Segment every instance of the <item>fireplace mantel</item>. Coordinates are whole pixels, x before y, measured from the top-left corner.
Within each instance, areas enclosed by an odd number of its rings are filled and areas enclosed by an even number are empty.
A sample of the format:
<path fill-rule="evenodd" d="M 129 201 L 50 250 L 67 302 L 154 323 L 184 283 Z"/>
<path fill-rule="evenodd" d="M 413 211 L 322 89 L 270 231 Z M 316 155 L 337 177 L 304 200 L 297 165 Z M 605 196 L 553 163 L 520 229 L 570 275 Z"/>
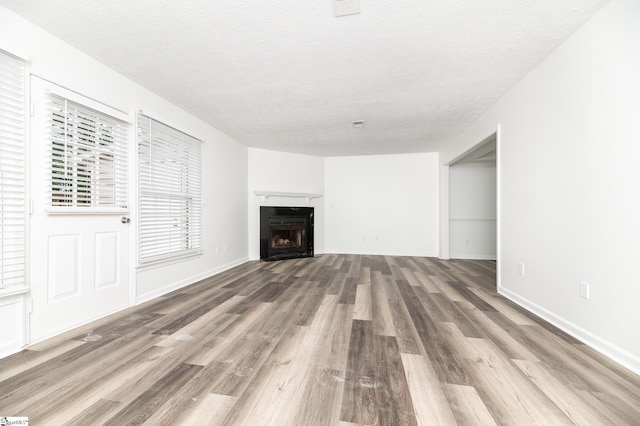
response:
<path fill-rule="evenodd" d="M 299 198 L 306 198 L 308 203 L 312 198 L 318 198 L 322 197 L 322 194 L 312 193 L 285 192 L 272 191 L 258 190 L 254 190 L 253 193 L 257 196 L 262 196 L 264 201 L 271 197 Z"/>

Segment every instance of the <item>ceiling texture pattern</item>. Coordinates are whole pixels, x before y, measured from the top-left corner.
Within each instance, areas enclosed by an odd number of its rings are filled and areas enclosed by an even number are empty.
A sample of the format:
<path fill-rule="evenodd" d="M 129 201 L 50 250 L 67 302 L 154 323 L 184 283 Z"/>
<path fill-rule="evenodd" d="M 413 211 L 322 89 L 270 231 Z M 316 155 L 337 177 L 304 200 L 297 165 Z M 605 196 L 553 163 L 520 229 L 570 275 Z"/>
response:
<path fill-rule="evenodd" d="M 203 120 L 247 146 L 321 156 L 405 153 L 439 151 L 564 41 L 608 1 L 599 0 L 360 0 L 361 13 L 335 18 L 332 0 L 54 0 L 0 0 L 0 4 Z M 353 128 L 353 120 L 365 120 L 364 128 Z"/>

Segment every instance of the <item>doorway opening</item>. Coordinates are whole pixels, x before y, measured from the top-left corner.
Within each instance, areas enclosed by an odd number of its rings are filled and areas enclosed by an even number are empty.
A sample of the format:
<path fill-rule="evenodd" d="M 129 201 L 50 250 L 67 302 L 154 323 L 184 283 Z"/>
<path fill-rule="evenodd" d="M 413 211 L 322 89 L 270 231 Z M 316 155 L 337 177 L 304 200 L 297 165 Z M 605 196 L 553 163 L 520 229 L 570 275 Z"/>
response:
<path fill-rule="evenodd" d="M 448 259 L 481 260 L 496 261 L 499 257 L 499 148 L 499 131 L 498 130 L 443 167 L 443 244 L 442 257 Z M 497 275 L 496 289 L 499 287 L 499 276 Z"/>

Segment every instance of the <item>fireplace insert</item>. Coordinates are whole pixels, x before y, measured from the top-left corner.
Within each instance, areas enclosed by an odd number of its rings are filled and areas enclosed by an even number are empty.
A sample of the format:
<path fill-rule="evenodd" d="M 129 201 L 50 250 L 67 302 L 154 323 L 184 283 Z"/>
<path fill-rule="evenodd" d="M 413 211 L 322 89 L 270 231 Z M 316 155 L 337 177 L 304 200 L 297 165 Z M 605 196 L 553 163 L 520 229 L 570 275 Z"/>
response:
<path fill-rule="evenodd" d="M 268 261 L 304 257 L 313 257 L 314 223 L 314 207 L 280 207 L 260 206 L 260 259 Z"/>

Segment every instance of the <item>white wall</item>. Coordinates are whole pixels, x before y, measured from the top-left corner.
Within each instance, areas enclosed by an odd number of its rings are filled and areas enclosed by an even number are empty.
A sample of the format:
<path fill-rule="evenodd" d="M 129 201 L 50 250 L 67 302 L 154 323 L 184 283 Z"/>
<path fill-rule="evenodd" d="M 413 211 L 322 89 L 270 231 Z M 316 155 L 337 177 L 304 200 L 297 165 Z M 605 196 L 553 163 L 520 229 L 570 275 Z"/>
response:
<path fill-rule="evenodd" d="M 467 259 L 496 259 L 496 167 L 495 162 L 480 161 L 480 162 L 453 164 L 449 169 L 449 232 L 450 258 Z"/>
<path fill-rule="evenodd" d="M 498 262 L 501 281 L 500 292 L 552 322 L 640 374 L 640 278 L 637 267 L 640 256 L 640 87 L 640 2 L 633 0 L 613 0 L 598 13 L 452 143 L 441 159 L 444 165 L 492 133 L 500 125 L 498 149 L 499 184 L 500 250 Z M 579 297 L 580 281 L 590 283 L 590 300 Z M 525 276 L 519 275 L 518 263 L 525 263 Z"/>
<path fill-rule="evenodd" d="M 325 206 L 326 216 L 325 251 L 333 253 L 349 253 L 424 256 L 438 256 L 438 153 L 375 156 L 333 157 L 325 159 Z"/>
<path fill-rule="evenodd" d="M 203 140 L 203 194 L 207 203 L 203 209 L 203 255 L 169 265 L 149 267 L 137 271 L 137 291 L 135 296 L 138 301 L 144 300 L 205 277 L 247 260 L 247 148 L 203 122 L 89 57 L 76 49 L 36 27 L 4 8 L 0 6 L 0 48 L 28 59 L 28 68 L 31 73 L 106 104 L 131 113 L 141 109 L 149 115 Z M 227 252 L 216 253 L 215 247 L 220 244 L 227 244 Z"/>
<path fill-rule="evenodd" d="M 268 191 L 289 193 L 324 194 L 324 159 L 320 157 L 249 148 L 248 157 L 249 170 L 248 201 L 249 210 L 248 217 L 248 234 L 249 256 L 252 260 L 259 259 L 260 255 L 259 241 L 260 235 L 259 218 L 259 206 L 268 206 L 314 207 L 314 254 L 324 253 L 324 197 L 311 199 L 290 197 L 270 197 L 265 200 L 260 196 L 256 196 L 253 191 Z"/>
<path fill-rule="evenodd" d="M 25 317 L 27 313 L 27 299 L 25 294 L 2 294 L 0 297 L 0 316 L 4 324 L 0 328 L 0 358 L 10 355 L 17 352 L 22 349 L 27 334 Z"/>

